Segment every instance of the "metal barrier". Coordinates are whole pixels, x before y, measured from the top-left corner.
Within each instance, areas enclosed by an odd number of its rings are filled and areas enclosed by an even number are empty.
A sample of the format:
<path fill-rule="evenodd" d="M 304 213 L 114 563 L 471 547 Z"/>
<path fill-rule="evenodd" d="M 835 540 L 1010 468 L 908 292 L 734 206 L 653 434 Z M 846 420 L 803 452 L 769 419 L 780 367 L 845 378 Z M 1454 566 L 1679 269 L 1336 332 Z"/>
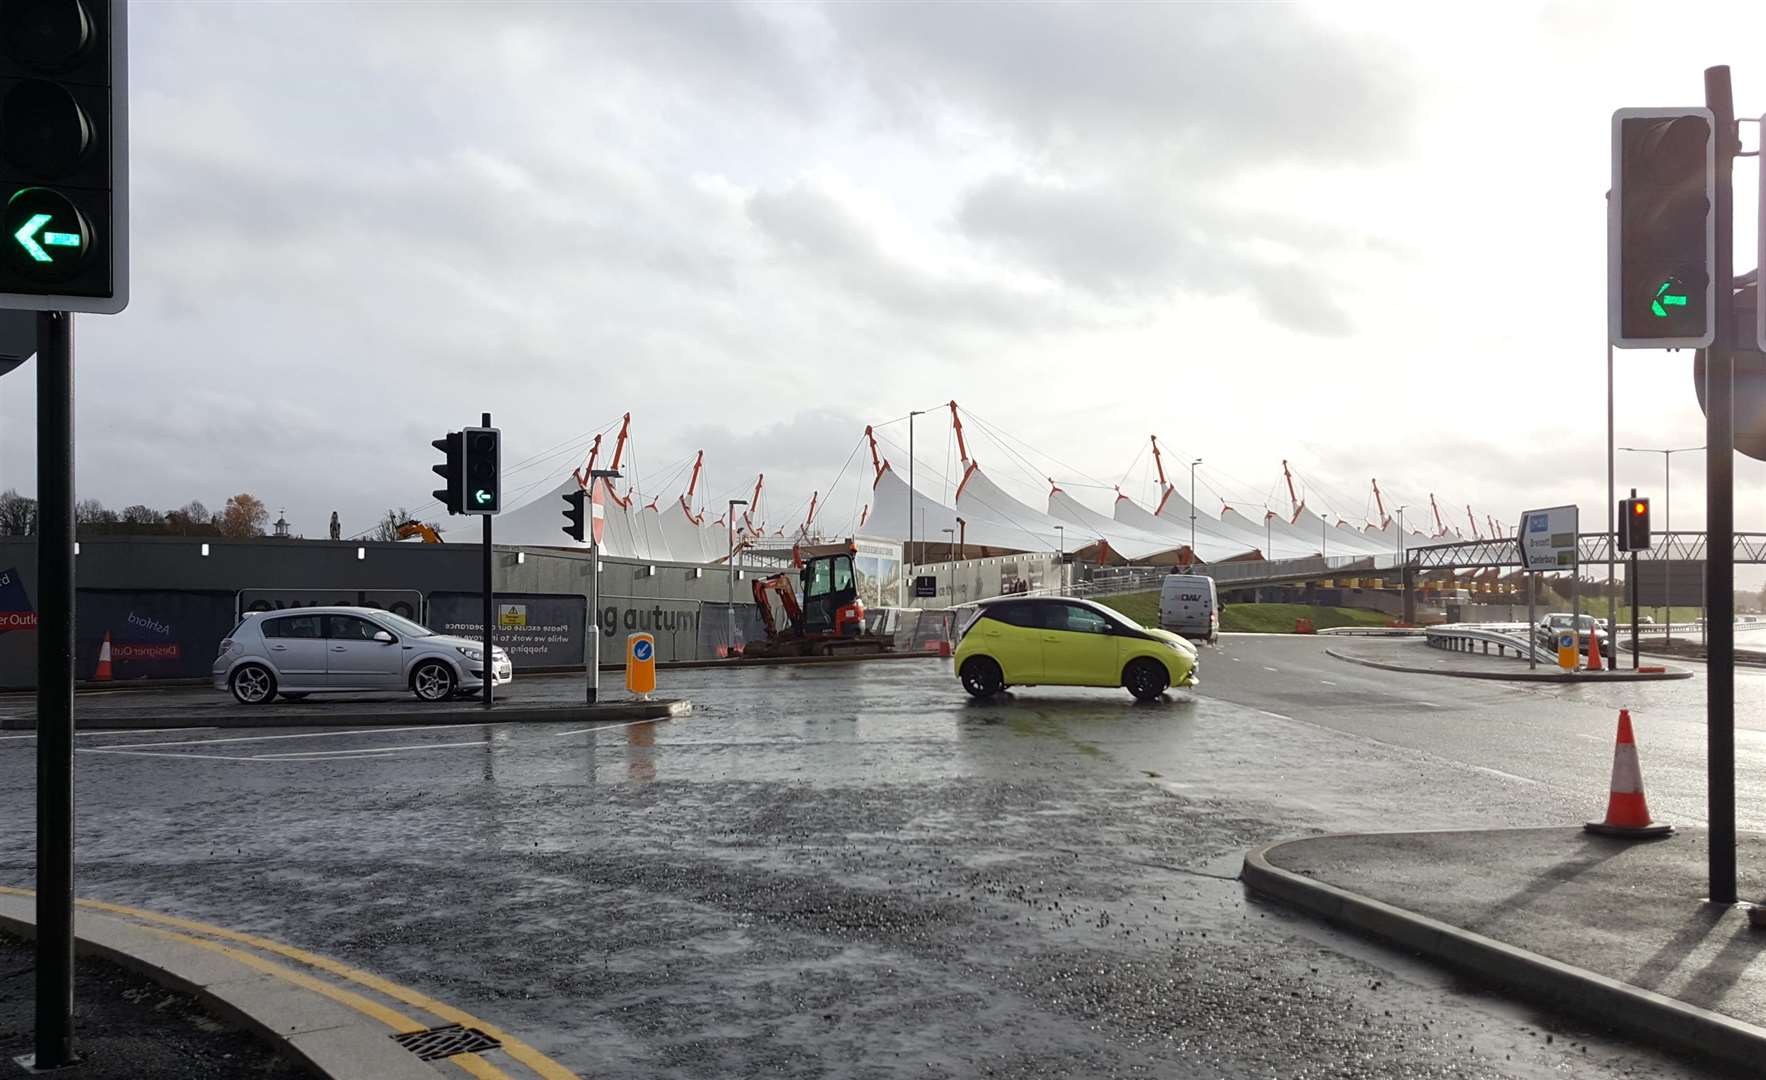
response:
<path fill-rule="evenodd" d="M 1423 632 L 1426 643 L 1431 647 L 1460 652 L 1481 652 L 1488 656 L 1493 645 L 1500 657 L 1511 650 L 1518 658 L 1527 659 L 1529 649 L 1534 659 L 1552 664 L 1557 664 L 1556 650 L 1548 650 L 1534 642 L 1524 624 L 1500 624 L 1492 626 L 1448 625 L 1426 628 Z"/>

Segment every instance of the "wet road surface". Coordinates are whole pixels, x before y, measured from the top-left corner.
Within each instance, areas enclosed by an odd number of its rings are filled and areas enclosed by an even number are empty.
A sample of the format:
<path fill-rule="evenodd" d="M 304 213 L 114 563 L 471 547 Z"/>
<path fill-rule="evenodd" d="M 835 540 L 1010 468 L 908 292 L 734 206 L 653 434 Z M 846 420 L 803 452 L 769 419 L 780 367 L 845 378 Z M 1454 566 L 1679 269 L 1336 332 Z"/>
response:
<path fill-rule="evenodd" d="M 1635 687 L 1515 687 L 1373 671 L 1328 658 L 1317 639 L 1232 637 L 1203 654 L 1203 688 L 1145 707 L 1120 692 L 1034 689 L 983 706 L 966 702 L 945 661 L 664 673 L 662 689 L 694 699 L 686 720 L 567 731 L 509 725 L 339 732 L 193 731 L 80 737 L 80 894 L 215 922 L 323 952 L 452 1002 L 515 1030 L 586 1077 L 1547 1077 L 1683 1077 L 1709 1074 L 1501 999 L 1386 950 L 1246 899 L 1234 876 L 1248 846 L 1321 831 L 1580 822 L 1603 806 L 1616 705 L 1635 706 L 1652 809 L 1676 821 L 1703 817 L 1703 679 Z M 33 739 L 0 737 L 0 884 L 31 884 Z M 1742 772 L 1766 768 L 1766 736 L 1745 703 L 1766 695 L 1766 677 L 1740 672 Z M 579 680 L 528 680 L 536 693 L 576 694 Z M 1766 827 L 1759 798 L 1742 806 L 1743 827 Z"/>

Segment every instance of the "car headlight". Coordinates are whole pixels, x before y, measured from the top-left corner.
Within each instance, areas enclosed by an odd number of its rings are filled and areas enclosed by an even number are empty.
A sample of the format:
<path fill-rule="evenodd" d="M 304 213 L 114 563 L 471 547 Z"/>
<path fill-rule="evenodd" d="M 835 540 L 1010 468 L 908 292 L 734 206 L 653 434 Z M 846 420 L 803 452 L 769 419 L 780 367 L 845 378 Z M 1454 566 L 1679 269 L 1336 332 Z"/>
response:
<path fill-rule="evenodd" d="M 479 648 L 462 646 L 456 646 L 457 651 L 468 659 L 476 662 L 483 660 L 483 653 Z"/>

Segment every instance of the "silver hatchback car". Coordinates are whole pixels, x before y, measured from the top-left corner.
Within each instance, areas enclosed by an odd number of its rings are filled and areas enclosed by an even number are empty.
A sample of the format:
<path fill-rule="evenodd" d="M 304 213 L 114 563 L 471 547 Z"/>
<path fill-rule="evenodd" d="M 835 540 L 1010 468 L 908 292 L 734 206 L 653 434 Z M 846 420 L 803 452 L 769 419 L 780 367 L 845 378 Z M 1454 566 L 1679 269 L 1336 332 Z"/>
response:
<path fill-rule="evenodd" d="M 265 704 L 280 696 L 295 701 L 315 692 L 408 689 L 424 701 L 443 702 L 457 693 L 481 690 L 486 672 L 481 642 L 439 634 L 411 620 L 379 609 L 327 606 L 247 614 L 222 643 L 212 671 L 215 688 L 228 690 L 243 704 Z M 512 668 L 506 650 L 493 646 L 491 671 L 494 686 L 512 682 Z"/>

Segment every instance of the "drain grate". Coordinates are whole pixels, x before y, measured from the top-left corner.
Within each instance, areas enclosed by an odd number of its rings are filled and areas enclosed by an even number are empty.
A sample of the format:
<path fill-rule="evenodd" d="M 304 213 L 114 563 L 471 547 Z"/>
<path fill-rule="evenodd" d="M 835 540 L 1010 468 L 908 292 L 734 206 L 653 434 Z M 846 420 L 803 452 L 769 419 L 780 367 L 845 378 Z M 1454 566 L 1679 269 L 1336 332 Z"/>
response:
<path fill-rule="evenodd" d="M 474 1053 L 501 1047 L 499 1041 L 474 1028 L 465 1028 L 458 1024 L 450 1024 L 421 1031 L 391 1035 L 392 1039 L 425 1061 L 441 1059 L 465 1053 Z"/>

